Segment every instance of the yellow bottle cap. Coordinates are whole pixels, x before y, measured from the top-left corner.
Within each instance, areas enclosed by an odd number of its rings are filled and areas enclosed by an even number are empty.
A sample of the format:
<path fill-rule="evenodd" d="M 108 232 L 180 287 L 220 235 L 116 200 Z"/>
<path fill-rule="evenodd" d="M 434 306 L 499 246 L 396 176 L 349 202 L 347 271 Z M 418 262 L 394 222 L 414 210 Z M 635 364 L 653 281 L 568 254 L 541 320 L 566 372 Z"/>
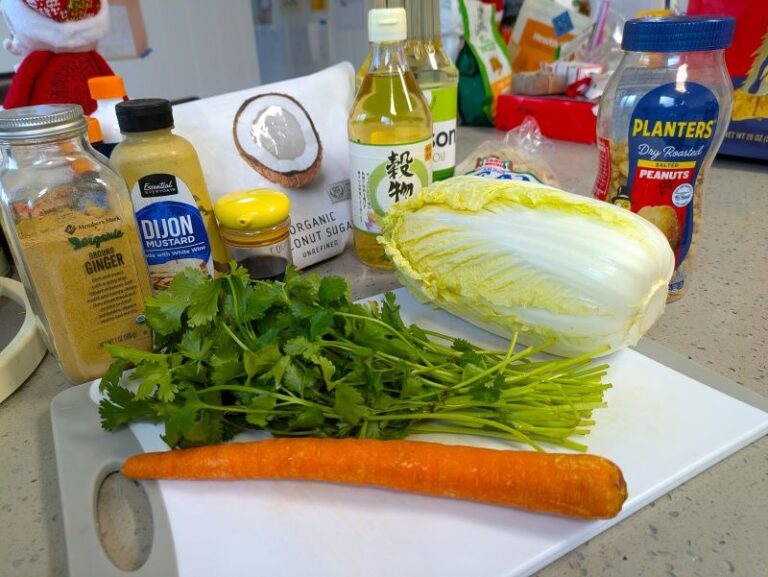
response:
<path fill-rule="evenodd" d="M 270 189 L 256 189 L 245 191 L 230 193 L 223 196 L 215 203 L 214 210 L 215 215 L 222 227 L 236 230 L 253 231 L 278 225 L 289 217 L 290 209 L 290 200 L 285 194 L 279 191 Z"/>

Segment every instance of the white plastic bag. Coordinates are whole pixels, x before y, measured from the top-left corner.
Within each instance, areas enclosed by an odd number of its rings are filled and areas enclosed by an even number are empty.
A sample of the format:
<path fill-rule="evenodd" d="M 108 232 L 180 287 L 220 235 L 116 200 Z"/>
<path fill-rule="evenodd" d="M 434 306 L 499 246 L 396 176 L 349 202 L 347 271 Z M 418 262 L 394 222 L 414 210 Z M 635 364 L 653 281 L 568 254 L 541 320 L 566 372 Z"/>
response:
<path fill-rule="evenodd" d="M 533 117 L 527 116 L 519 126 L 507 132 L 503 140 L 488 140 L 483 142 L 456 167 L 456 175 L 471 175 L 494 179 L 532 181 L 560 188 L 558 179 L 548 159 L 554 158 L 554 144 L 542 135 L 538 125 Z"/>
<path fill-rule="evenodd" d="M 293 259 L 296 266 L 302 268 L 340 254 L 351 239 L 352 229 L 351 220 L 347 130 L 347 116 L 354 94 L 354 69 L 350 63 L 342 63 L 311 75 L 194 101 L 174 107 L 175 130 L 191 141 L 199 155 L 211 197 L 214 202 L 225 193 L 257 188 L 270 188 L 284 191 L 291 199 L 291 242 Z M 272 181 L 254 168 L 243 156 L 236 145 L 233 128 L 235 118 L 242 104 L 255 96 L 272 93 L 287 96 L 299 102 L 311 120 L 319 137 L 322 151 L 319 170 L 302 188 L 290 188 Z"/>

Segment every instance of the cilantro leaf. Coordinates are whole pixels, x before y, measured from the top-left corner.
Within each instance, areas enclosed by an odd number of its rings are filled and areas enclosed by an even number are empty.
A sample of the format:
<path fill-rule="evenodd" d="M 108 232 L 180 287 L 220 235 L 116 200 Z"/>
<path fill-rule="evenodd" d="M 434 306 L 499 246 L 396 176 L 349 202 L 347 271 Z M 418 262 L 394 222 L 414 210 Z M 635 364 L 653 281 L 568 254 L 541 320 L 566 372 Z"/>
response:
<path fill-rule="evenodd" d="M 200 361 L 205 359 L 208 355 L 213 345 L 211 341 L 207 340 L 201 331 L 193 329 L 185 332 L 178 346 L 178 351 L 183 355 L 191 359 Z"/>
<path fill-rule="evenodd" d="M 364 404 L 364 399 L 361 393 L 353 386 L 346 384 L 341 384 L 335 389 L 334 400 L 334 408 L 350 425 L 357 425 L 361 419 L 369 414 L 369 410 Z"/>
<path fill-rule="evenodd" d="M 168 335 L 181 329 L 182 323 L 182 316 L 187 307 L 187 302 L 179 299 L 169 291 L 150 296 L 146 301 L 145 312 L 149 326 L 156 332 L 162 335 Z"/>
<path fill-rule="evenodd" d="M 489 403 L 496 403 L 501 397 L 501 389 L 495 381 L 486 380 L 476 383 L 471 389 L 471 396 L 474 400 Z"/>
<path fill-rule="evenodd" d="M 99 404 L 99 413 L 102 427 L 107 430 L 115 430 L 136 421 L 157 421 L 158 417 L 151 404 L 145 400 L 136 399 L 133 393 L 127 388 L 121 385 L 118 380 L 113 380 L 114 373 L 102 379 L 100 386 L 101 390 L 104 395 Z M 119 367 L 118 363 L 113 363 L 112 367 Z"/>
<path fill-rule="evenodd" d="M 270 309 L 277 304 L 284 302 L 285 298 L 283 287 L 279 283 L 259 282 L 253 285 L 247 296 L 244 316 L 243 320 L 247 321 L 259 319 L 263 318 Z"/>
<path fill-rule="evenodd" d="M 270 371 L 265 375 L 272 378 L 276 389 L 280 388 L 286 370 L 291 362 L 291 358 L 287 356 L 282 356 L 274 365 Z"/>
<path fill-rule="evenodd" d="M 169 292 L 181 301 L 189 302 L 193 300 L 198 289 L 210 282 L 210 277 L 199 269 L 188 267 L 183 270 L 175 276 L 171 283 Z"/>
<path fill-rule="evenodd" d="M 427 341 L 429 340 L 427 335 L 422 328 L 417 325 L 411 324 L 408 328 L 408 333 L 415 338 L 421 341 Z"/>
<path fill-rule="evenodd" d="M 395 295 L 391 292 L 385 293 L 381 311 L 381 320 L 382 320 L 399 331 L 405 330 L 405 326 L 400 315 L 400 307 L 396 302 Z"/>
<path fill-rule="evenodd" d="M 309 338 L 313 341 L 329 332 L 334 323 L 334 315 L 332 311 L 325 309 L 315 311 L 310 320 L 310 325 Z"/>
<path fill-rule="evenodd" d="M 253 377 L 262 374 L 270 369 L 282 356 L 277 343 L 272 343 L 256 351 L 244 351 L 243 356 L 243 361 L 245 372 L 248 377 Z"/>
<path fill-rule="evenodd" d="M 322 377 L 327 388 L 330 390 L 334 388 L 334 384 L 332 378 L 336 370 L 334 364 L 327 358 L 321 355 L 313 355 L 309 358 L 314 364 L 320 367 Z"/>
<path fill-rule="evenodd" d="M 284 382 L 288 388 L 300 394 L 304 394 L 305 388 L 309 388 L 316 382 L 318 375 L 316 371 L 312 368 L 306 367 L 299 363 L 293 362 L 287 365 L 283 378 Z"/>
<path fill-rule="evenodd" d="M 168 356 L 164 354 L 155 353 L 108 343 L 104 345 L 104 349 L 117 359 L 121 359 L 132 364 L 140 364 L 144 362 L 164 362 Z"/>
<path fill-rule="evenodd" d="M 310 341 L 303 337 L 296 337 L 286 342 L 282 352 L 293 357 L 297 356 L 301 356 L 306 359 L 309 359 L 318 353 L 320 349 L 319 344 Z"/>
<path fill-rule="evenodd" d="M 211 321 L 217 313 L 219 309 L 218 302 L 220 291 L 221 279 L 213 279 L 196 287 L 192 294 L 192 301 L 187 310 L 189 325 L 193 327 L 203 325 Z"/>
<path fill-rule="evenodd" d="M 317 407 L 311 406 L 313 407 L 307 407 L 301 410 L 289 426 L 289 430 L 293 431 L 308 430 L 312 430 L 322 426 L 325 421 L 325 417 L 322 411 Z"/>
<path fill-rule="evenodd" d="M 459 352 L 475 352 L 475 347 L 470 343 L 464 339 L 458 338 L 453 340 L 451 348 Z"/>
<path fill-rule="evenodd" d="M 150 361 L 137 366 L 135 370 L 130 377 L 131 381 L 138 381 L 139 385 L 135 395 L 137 399 L 143 399 L 155 395 L 159 400 L 169 402 L 173 400 L 176 390 L 176 385 L 172 383 L 170 370 L 167 362 Z"/>
<path fill-rule="evenodd" d="M 261 428 L 266 427 L 269 420 L 271 420 L 269 412 L 273 410 L 275 406 L 276 400 L 273 396 L 265 395 L 259 395 L 253 397 L 248 405 L 248 409 L 256 412 L 250 412 L 246 414 L 246 421 Z"/>
<path fill-rule="evenodd" d="M 361 418 L 368 415 L 368 409 L 363 403 L 363 395 L 355 387 L 345 384 L 340 384 L 335 390 L 333 408 L 351 425 L 357 425 Z"/>
<path fill-rule="evenodd" d="M 237 360 L 227 360 L 217 364 L 213 368 L 210 374 L 211 381 L 213 384 L 218 386 L 233 382 L 245 375 L 244 363 L 239 359 Z"/>
<path fill-rule="evenodd" d="M 343 278 L 336 276 L 326 276 L 321 279 L 318 291 L 318 301 L 321 306 L 326 307 L 334 303 L 349 300 L 349 288 L 347 283 Z"/>

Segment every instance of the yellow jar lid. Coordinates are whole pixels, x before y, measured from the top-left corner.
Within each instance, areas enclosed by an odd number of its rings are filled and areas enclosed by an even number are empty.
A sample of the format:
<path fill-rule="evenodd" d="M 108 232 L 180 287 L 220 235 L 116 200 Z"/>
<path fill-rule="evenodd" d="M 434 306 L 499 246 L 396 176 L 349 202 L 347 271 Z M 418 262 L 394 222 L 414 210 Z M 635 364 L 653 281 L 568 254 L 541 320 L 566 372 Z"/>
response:
<path fill-rule="evenodd" d="M 222 227 L 236 230 L 251 231 L 275 226 L 286 220 L 289 216 L 290 210 L 290 200 L 285 194 L 279 191 L 270 189 L 254 189 L 245 191 L 230 193 L 223 196 L 215 203 L 214 210 L 215 215 Z"/>

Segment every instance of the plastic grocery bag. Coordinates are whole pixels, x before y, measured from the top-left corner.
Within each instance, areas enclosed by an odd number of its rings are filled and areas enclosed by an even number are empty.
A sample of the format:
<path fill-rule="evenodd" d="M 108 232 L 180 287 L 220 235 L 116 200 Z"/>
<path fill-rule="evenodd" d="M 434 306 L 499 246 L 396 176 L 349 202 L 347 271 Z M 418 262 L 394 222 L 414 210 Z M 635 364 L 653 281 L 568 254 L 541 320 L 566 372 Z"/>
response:
<path fill-rule="evenodd" d="M 507 132 L 503 140 L 495 139 L 484 141 L 456 167 L 456 175 L 471 175 L 502 180 L 515 180 L 541 183 L 560 188 L 560 183 L 548 159 L 555 159 L 555 145 L 542 135 L 538 125 L 532 117 L 528 116 L 518 127 Z"/>
<path fill-rule="evenodd" d="M 173 107 L 176 131 L 193 143 L 199 155 L 211 197 L 214 202 L 225 193 L 257 188 L 270 188 L 284 191 L 291 199 L 291 244 L 294 263 L 301 268 L 340 254 L 352 237 L 347 132 L 347 116 L 354 94 L 354 69 L 350 63 L 342 63 L 311 75 L 198 100 Z"/>

